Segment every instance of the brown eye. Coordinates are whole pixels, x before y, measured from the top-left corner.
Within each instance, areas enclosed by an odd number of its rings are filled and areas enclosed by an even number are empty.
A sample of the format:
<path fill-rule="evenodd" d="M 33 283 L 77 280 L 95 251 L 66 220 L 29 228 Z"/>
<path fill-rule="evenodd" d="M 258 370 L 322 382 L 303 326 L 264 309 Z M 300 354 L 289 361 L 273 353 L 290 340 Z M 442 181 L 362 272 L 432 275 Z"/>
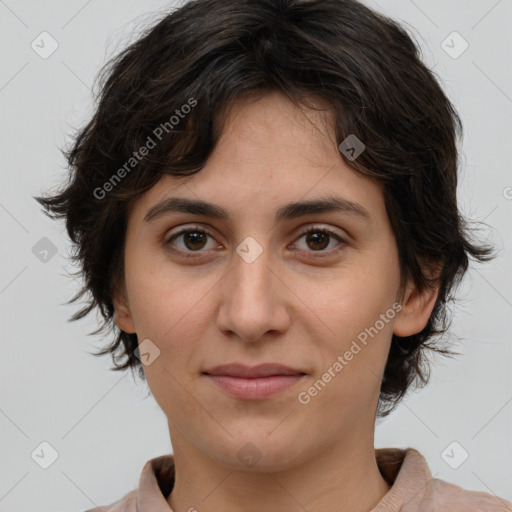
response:
<path fill-rule="evenodd" d="M 182 236 L 184 236 L 183 240 L 186 247 L 192 250 L 197 250 L 203 248 L 206 241 L 207 237 L 204 233 L 197 231 L 189 231 Z"/>
<path fill-rule="evenodd" d="M 306 244 L 313 244 L 308 246 L 313 249 L 318 250 L 323 250 L 328 246 L 329 242 L 329 235 L 323 232 L 309 232 L 306 236 Z"/>
<path fill-rule="evenodd" d="M 311 228 L 300 235 L 299 240 L 304 237 L 306 249 L 300 249 L 308 252 L 331 253 L 341 249 L 345 244 L 344 240 L 338 235 L 332 231 L 321 228 Z M 331 243 L 334 238 L 338 243 L 330 250 L 325 250 Z"/>
<path fill-rule="evenodd" d="M 168 245 L 172 247 L 172 250 L 179 253 L 183 253 L 185 257 L 190 255 L 185 253 L 191 253 L 198 252 L 196 253 L 206 252 L 208 242 L 208 238 L 214 239 L 208 232 L 200 228 L 189 228 L 180 230 L 178 233 L 172 235 L 166 240 L 165 245 Z M 218 246 L 213 242 L 212 242 L 210 249 Z M 175 240 L 181 240 L 182 244 L 175 244 Z M 178 246 L 176 248 L 172 246 Z"/>

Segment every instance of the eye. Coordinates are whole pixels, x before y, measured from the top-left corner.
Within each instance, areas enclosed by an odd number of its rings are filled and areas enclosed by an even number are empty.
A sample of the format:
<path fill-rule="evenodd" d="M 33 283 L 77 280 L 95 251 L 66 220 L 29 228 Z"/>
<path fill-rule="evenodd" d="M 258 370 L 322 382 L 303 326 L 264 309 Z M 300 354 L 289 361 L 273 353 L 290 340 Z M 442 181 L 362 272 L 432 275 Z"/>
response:
<path fill-rule="evenodd" d="M 313 227 L 299 235 L 299 240 L 305 237 L 306 249 L 303 249 L 307 252 L 318 252 L 331 254 L 332 253 L 342 249 L 345 244 L 344 240 L 339 235 L 334 232 L 323 228 Z M 329 246 L 332 239 L 338 240 L 338 244 L 334 247 L 338 247 L 338 249 L 325 250 L 325 248 Z M 307 250 L 308 246 L 311 250 Z"/>
<path fill-rule="evenodd" d="M 165 242 L 166 246 L 178 245 L 177 249 L 171 247 L 172 250 L 181 254 L 187 257 L 195 257 L 194 253 L 199 253 L 204 252 L 209 249 L 221 248 L 209 232 L 200 227 L 192 227 L 190 228 L 184 228 L 168 237 Z M 327 253 L 328 256 L 333 252 L 337 252 L 342 249 L 345 244 L 344 240 L 336 233 L 327 229 L 318 227 L 313 227 L 300 234 L 299 240 L 305 237 L 306 248 L 300 250 L 306 252 Z M 335 249 L 325 250 L 331 243 L 334 238 L 338 243 L 335 247 Z M 181 238 L 182 245 L 173 243 Z M 208 238 L 213 239 L 209 248 L 208 246 Z"/>
<path fill-rule="evenodd" d="M 213 239 L 212 235 L 205 230 L 199 227 L 193 227 L 191 228 L 185 228 L 174 234 L 165 240 L 165 246 L 169 245 L 172 246 L 174 241 L 178 239 L 182 240 L 183 244 L 176 252 L 184 253 L 185 257 L 195 257 L 185 253 L 202 252 L 206 252 L 201 250 L 205 248 L 208 249 L 207 244 L 208 237 Z M 219 246 L 217 243 L 212 243 L 209 249 L 212 249 Z"/>

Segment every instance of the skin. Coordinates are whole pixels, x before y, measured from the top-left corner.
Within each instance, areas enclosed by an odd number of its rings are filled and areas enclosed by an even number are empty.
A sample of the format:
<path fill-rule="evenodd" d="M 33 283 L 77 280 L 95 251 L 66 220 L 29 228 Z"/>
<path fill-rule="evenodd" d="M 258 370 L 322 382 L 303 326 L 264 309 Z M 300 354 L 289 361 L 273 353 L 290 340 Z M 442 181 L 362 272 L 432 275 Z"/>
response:
<path fill-rule="evenodd" d="M 176 466 L 175 485 L 167 500 L 174 512 L 190 511 L 254 512 L 258 511 L 365 512 L 374 508 L 390 488 L 379 472 L 374 451 L 374 426 L 380 386 L 393 332 L 403 337 L 419 332 L 426 324 L 435 302 L 437 290 L 420 293 L 410 282 L 401 296 L 397 244 L 386 212 L 381 185 L 357 173 L 343 161 L 333 135 L 330 113 L 299 109 L 284 96 L 274 91 L 259 99 L 234 104 L 219 143 L 202 171 L 184 180 L 165 176 L 133 205 L 129 212 L 125 253 L 125 290 L 115 298 L 115 320 L 120 329 L 157 344 L 161 354 L 144 369 L 150 390 L 167 418 Z M 267 399 L 252 401 L 230 398 L 202 374 L 205 369 L 231 362 L 240 362 L 250 365 L 275 361 L 301 370 L 307 374 L 298 384 Z M 299 402 L 296 395 L 312 386 L 360 334 L 403 297 L 402 308 L 307 405 Z M 334 194 L 363 206 L 371 216 L 370 223 L 345 212 L 318 213 L 291 220 L 274 221 L 274 212 L 285 203 L 320 198 Z M 168 196 L 207 200 L 229 211 L 230 221 L 174 211 L 148 224 L 142 220 L 151 207 Z M 248 235 L 254 238 L 264 251 L 250 264 L 235 251 Z M 181 228 L 198 226 L 210 232 L 206 238 L 178 237 L 166 245 L 166 241 Z M 236 454 L 250 441 L 261 457 L 253 466 L 246 466 Z M 308 240 L 302 233 L 310 227 L 329 229 L 342 238 L 342 244 L 333 236 Z"/>

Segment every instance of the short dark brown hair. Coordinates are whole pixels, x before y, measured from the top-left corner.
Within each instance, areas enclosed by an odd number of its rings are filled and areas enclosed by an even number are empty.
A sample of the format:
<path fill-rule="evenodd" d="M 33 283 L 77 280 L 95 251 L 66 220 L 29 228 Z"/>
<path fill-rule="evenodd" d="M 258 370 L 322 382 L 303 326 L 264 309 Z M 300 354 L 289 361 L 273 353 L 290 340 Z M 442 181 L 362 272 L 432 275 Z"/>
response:
<path fill-rule="evenodd" d="M 141 379 L 145 377 L 135 351 L 138 345 L 137 335 L 122 332 L 114 322 L 113 294 L 125 287 L 123 262 L 128 206 L 157 183 L 164 174 L 182 178 L 200 172 L 219 139 L 229 108 L 239 101 L 277 89 L 300 107 L 319 100 L 334 112 L 334 134 L 340 143 L 353 134 L 366 145 L 364 151 L 354 160 L 339 152 L 349 167 L 383 184 L 386 208 L 397 240 L 402 287 L 410 277 L 420 289 L 438 284 L 439 294 L 428 323 L 420 333 L 407 337 L 393 336 L 381 388 L 377 414 L 383 417 L 393 410 L 410 387 L 425 385 L 430 375 L 426 349 L 448 355 L 454 354 L 439 344 L 448 326 L 447 302 L 454 300 L 453 291 L 468 268 L 469 258 L 485 262 L 493 257 L 492 247 L 472 241 L 467 220 L 459 213 L 456 196 L 458 159 L 457 138 L 463 133 L 460 119 L 432 71 L 421 61 L 419 47 L 401 25 L 354 0 L 193 0 L 166 15 L 118 55 L 106 63 L 99 76 L 98 105 L 89 123 L 75 135 L 72 147 L 64 152 L 70 169 L 69 182 L 52 197 L 35 197 L 51 218 L 65 218 L 67 231 L 77 251 L 71 257 L 79 263 L 85 286 L 68 302 L 73 302 L 88 294 L 88 304 L 70 318 L 77 321 L 97 307 L 103 316 L 99 330 L 115 334 L 115 339 L 95 356 L 111 353 L 115 370 L 138 368 Z M 428 271 L 441 268 L 437 279 L 428 279 Z"/>

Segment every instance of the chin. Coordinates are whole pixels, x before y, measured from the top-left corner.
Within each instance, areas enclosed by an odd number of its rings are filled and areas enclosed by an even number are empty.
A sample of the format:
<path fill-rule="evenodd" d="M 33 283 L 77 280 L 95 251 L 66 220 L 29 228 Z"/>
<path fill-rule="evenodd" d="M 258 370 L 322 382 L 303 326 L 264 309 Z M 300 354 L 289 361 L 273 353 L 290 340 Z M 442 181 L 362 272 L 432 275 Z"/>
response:
<path fill-rule="evenodd" d="M 215 449 L 211 456 L 221 464 L 235 471 L 245 470 L 256 472 L 272 472 L 284 470 L 295 466 L 307 458 L 306 450 L 298 441 L 298 437 L 287 434 L 283 431 L 284 435 L 280 436 L 274 431 L 270 437 L 266 434 L 261 435 L 261 430 L 256 433 L 232 438 L 225 444 L 212 440 L 207 445 L 210 449 L 213 445 Z M 298 446 L 302 448 L 298 451 Z"/>

